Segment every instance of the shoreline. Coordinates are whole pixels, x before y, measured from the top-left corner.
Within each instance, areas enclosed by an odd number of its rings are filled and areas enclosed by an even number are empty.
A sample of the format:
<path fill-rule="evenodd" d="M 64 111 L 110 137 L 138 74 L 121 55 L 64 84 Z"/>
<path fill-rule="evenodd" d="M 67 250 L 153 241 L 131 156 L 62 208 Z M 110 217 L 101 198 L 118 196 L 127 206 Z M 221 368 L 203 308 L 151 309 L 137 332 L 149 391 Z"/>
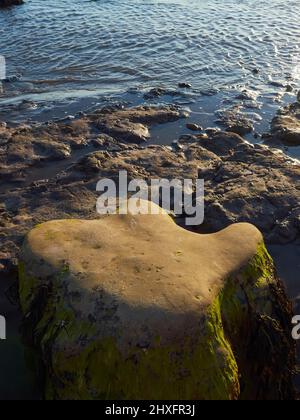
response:
<path fill-rule="evenodd" d="M 24 100 L 20 91 L 15 98 L 0 97 L 0 121 L 5 122 L 13 127 L 22 124 L 39 124 L 64 121 L 70 118 L 79 119 L 84 114 L 88 115 L 99 109 L 106 107 L 133 108 L 139 106 L 176 106 L 190 114 L 189 123 L 200 124 L 204 129 L 215 128 L 223 131 L 229 127 L 235 127 L 232 131 L 242 135 L 246 140 L 253 144 L 262 143 L 269 134 L 271 122 L 280 110 L 296 100 L 298 86 L 266 84 L 264 93 L 253 89 L 237 85 L 223 90 L 210 88 L 202 89 L 195 89 L 191 87 L 178 87 L 184 84 L 179 82 L 178 86 L 164 87 L 164 86 L 132 88 L 126 91 L 118 91 L 106 94 L 91 90 L 89 94 L 84 90 L 82 95 L 80 91 L 74 91 L 74 95 L 65 91 L 66 97 L 60 97 L 59 93 L 55 99 L 51 99 L 52 92 L 45 92 L 51 96 L 40 99 L 43 94 L 28 94 Z M 171 123 L 166 130 L 162 130 L 159 126 L 152 129 L 151 143 L 169 145 L 182 135 L 191 133 L 186 127 Z M 292 157 L 300 159 L 300 151 L 291 144 L 285 146 L 278 144 L 279 148 Z M 15 82 L 6 82 L 6 88 Z"/>

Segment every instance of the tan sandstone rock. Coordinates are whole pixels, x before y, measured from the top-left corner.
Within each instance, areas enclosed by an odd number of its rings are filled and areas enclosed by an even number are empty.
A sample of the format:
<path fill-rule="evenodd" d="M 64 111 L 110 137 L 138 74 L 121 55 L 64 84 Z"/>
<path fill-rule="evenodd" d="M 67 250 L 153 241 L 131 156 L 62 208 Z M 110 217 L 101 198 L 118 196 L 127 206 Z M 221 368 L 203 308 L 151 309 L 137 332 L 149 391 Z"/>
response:
<path fill-rule="evenodd" d="M 264 247 L 261 233 L 249 224 L 236 224 L 216 234 L 200 235 L 179 228 L 166 213 L 162 212 L 158 215 L 112 215 L 99 220 L 60 220 L 48 222 L 36 227 L 28 235 L 23 248 L 20 265 L 20 295 L 27 333 L 31 338 L 31 345 L 39 352 L 46 374 L 45 394 L 48 399 L 231 399 L 257 397 L 286 397 L 292 393 L 290 375 L 291 345 L 283 327 L 290 311 L 274 272 L 273 264 Z M 286 363 L 281 366 L 277 360 L 278 346 L 285 352 Z M 275 386 L 265 389 L 270 380 Z"/>

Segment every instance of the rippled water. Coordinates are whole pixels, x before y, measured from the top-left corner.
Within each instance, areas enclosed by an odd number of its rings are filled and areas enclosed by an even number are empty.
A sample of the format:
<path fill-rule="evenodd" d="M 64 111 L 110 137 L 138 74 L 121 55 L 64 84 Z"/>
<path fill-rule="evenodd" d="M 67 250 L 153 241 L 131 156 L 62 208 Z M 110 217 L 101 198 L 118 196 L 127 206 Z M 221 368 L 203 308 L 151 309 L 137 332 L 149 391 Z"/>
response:
<path fill-rule="evenodd" d="M 287 85 L 296 92 L 300 85 L 300 0 L 49 0 L 26 0 L 25 5 L 0 11 L 0 54 L 6 57 L 9 82 L 3 84 L 4 91 L 0 96 L 0 119 L 22 120 L 27 118 L 46 119 L 58 114 L 74 112 L 106 101 L 125 100 L 131 103 L 142 103 L 144 90 L 160 85 L 176 90 L 178 82 L 190 82 L 194 88 L 182 92 L 174 98 L 158 98 L 159 101 L 172 101 L 187 106 L 193 111 L 192 118 L 206 126 L 214 124 L 216 110 L 236 105 L 237 93 L 247 88 L 254 92 L 254 109 L 244 104 L 240 104 L 244 111 L 252 115 L 256 122 L 256 129 L 267 129 L 269 121 L 282 104 L 293 100 L 293 94 L 285 94 Z M 2 357 L 0 396 L 30 398 L 37 392 L 30 384 L 22 357 L 17 328 L 18 320 L 14 320 L 16 326 L 12 327 L 16 333 L 2 350 L 7 357 Z M 167 133 L 153 132 L 156 142 L 165 142 L 183 132 L 184 128 L 168 124 Z M 35 101 L 36 107 L 17 106 L 25 99 Z M 206 89 L 212 92 L 212 96 L 202 95 Z M 18 362 L 7 362 L 8 354 Z M 18 388 L 12 378 L 24 378 L 18 381 Z M 136 88 L 135 93 L 125 94 L 132 88 Z M 10 371 L 13 364 L 16 372 Z"/>
<path fill-rule="evenodd" d="M 6 56 L 9 75 L 20 74 L 22 78 L 20 83 L 6 89 L 6 97 L 26 92 L 51 92 L 51 99 L 59 98 L 68 94 L 74 97 L 89 95 L 87 91 L 108 92 L 124 91 L 131 87 L 163 84 L 169 87 L 180 81 L 190 81 L 195 90 L 214 87 L 223 90 L 234 85 L 251 85 L 262 91 L 270 79 L 283 81 L 287 80 L 298 83 L 300 75 L 299 43 L 300 35 L 299 21 L 300 7 L 298 0 L 119 0 L 101 0 L 97 1 L 79 0 L 26 0 L 26 5 L 0 12 L 0 54 Z M 253 75 L 252 69 L 260 69 L 260 75 Z"/>

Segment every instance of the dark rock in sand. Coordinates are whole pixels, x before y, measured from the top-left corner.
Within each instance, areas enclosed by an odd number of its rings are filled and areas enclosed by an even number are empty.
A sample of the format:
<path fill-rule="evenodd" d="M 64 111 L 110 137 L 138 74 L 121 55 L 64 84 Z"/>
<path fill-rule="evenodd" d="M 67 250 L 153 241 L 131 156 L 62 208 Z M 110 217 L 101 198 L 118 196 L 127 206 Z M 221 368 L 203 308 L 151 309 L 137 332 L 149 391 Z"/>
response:
<path fill-rule="evenodd" d="M 183 83 L 179 83 L 178 86 L 180 88 L 184 89 L 188 89 L 192 88 L 192 85 L 189 83 L 181 82 Z"/>
<path fill-rule="evenodd" d="M 32 126 L 26 125 L 21 125 L 16 128 L 10 128 L 0 131 L 0 141 L 2 146 L 0 152 L 0 175 L 6 179 L 15 180 L 19 173 L 27 171 L 33 166 L 45 161 L 57 160 L 70 157 L 71 151 L 79 145 L 84 144 L 91 129 L 86 122 L 82 120 L 81 122 L 75 121 L 69 124 L 62 123 L 38 124 Z"/>
<path fill-rule="evenodd" d="M 38 106 L 37 105 L 35 102 L 27 100 L 23 100 L 18 106 L 18 110 L 23 111 L 23 110 L 34 109 Z"/>
<path fill-rule="evenodd" d="M 198 132 L 196 131 L 202 131 L 203 129 L 202 127 L 197 124 L 192 123 L 188 123 L 187 125 L 186 123 L 186 128 L 192 131 Z"/>
<path fill-rule="evenodd" d="M 3 8 L 15 5 L 20 5 L 24 3 L 24 1 L 22 0 L 0 0 L 0 8 Z"/>
<path fill-rule="evenodd" d="M 25 235 L 33 228 L 41 223 L 55 219 L 102 219 L 96 212 L 96 185 L 100 178 L 118 179 L 119 170 L 127 170 L 129 179 L 144 179 L 149 182 L 150 178 L 185 179 L 205 179 L 205 224 L 194 228 L 198 233 L 212 233 L 223 229 L 236 222 L 250 222 L 260 229 L 269 244 L 286 244 L 300 239 L 300 166 L 282 154 L 263 146 L 252 146 L 235 133 L 208 130 L 206 134 L 190 135 L 178 143 L 178 147 L 155 146 L 143 147 L 127 142 L 143 138 L 151 125 L 177 120 L 181 115 L 176 107 L 140 107 L 132 109 L 105 109 L 79 119 L 62 122 L 21 126 L 14 128 L 0 127 L 0 178 L 10 183 L 19 178 L 21 182 L 20 187 L 0 189 L 0 246 L 0 277 L 15 270 L 17 257 Z M 222 395 L 228 398 L 238 398 L 241 388 L 247 398 L 294 398 L 290 375 L 294 365 L 293 344 L 290 333 L 291 308 L 274 273 L 272 263 L 264 250 L 259 250 L 246 277 L 237 276 L 224 290 L 231 295 L 222 303 L 222 310 L 218 309 L 217 327 L 226 325 L 226 339 L 230 339 L 236 364 L 229 374 L 229 386 Z M 95 387 L 90 388 L 90 375 L 86 375 L 86 358 L 80 358 L 80 364 L 72 363 L 90 338 L 92 362 L 101 363 L 93 351 L 96 336 L 82 335 L 77 317 L 92 324 L 89 311 L 81 312 L 79 303 L 71 318 L 65 318 L 65 306 L 70 304 L 74 312 L 74 302 L 87 302 L 67 293 L 67 288 L 45 288 L 44 278 L 31 276 L 31 255 L 28 247 L 21 268 L 21 298 L 28 331 L 41 352 L 48 373 L 54 373 L 48 381 L 47 396 L 60 398 L 77 396 L 78 384 L 82 385 L 82 396 L 95 396 Z M 67 161 L 62 171 L 52 175 L 49 180 L 40 179 L 29 184 L 25 177 L 37 167 L 47 173 L 50 161 L 68 157 L 76 149 L 89 143 L 98 149 L 73 162 Z M 136 394 L 129 385 L 127 396 L 173 397 L 165 385 L 159 393 L 153 381 L 147 389 L 139 386 Z M 217 363 L 209 368 L 225 369 L 223 348 L 219 347 L 212 357 Z M 69 288 L 70 266 L 63 263 L 58 280 Z M 87 242 L 92 244 L 91 252 L 100 253 L 99 244 L 92 243 L 95 231 L 93 228 L 86 237 Z M 220 396 L 219 388 L 208 384 L 212 397 Z M 232 310 L 225 302 L 237 302 L 241 311 Z M 53 244 L 53 236 L 49 232 L 41 238 Z M 126 358 L 125 362 L 136 368 L 135 359 Z M 54 277 L 47 276 L 47 285 L 58 285 L 52 282 Z M 112 390 L 113 396 L 121 389 L 118 383 Z M 226 316 L 238 313 L 238 322 Z M 70 319 L 72 323 L 71 335 L 67 334 Z M 49 354 L 62 356 L 49 361 Z M 98 296 L 98 289 L 91 291 L 93 298 Z M 79 268 L 81 273 L 88 271 L 86 265 Z M 124 367 L 124 359 L 115 359 Z M 249 384 L 255 384 L 256 390 L 249 389 Z M 138 274 L 135 262 L 133 269 L 137 278 Z M 56 310 L 61 301 L 63 311 Z M 120 383 L 127 380 L 126 371 Z M 41 306 L 50 302 L 46 310 Z M 47 351 L 47 344 L 51 345 L 51 352 Z M 43 262 L 37 257 L 37 266 Z M 54 249 L 60 259 L 62 254 Z M 154 234 L 161 233 L 158 227 Z M 100 229 L 99 240 L 103 239 Z M 73 253 L 67 264 L 73 260 Z M 174 353 L 178 357 L 177 346 Z M 95 258 L 97 268 L 99 260 Z M 46 315 L 42 320 L 37 318 Z"/>

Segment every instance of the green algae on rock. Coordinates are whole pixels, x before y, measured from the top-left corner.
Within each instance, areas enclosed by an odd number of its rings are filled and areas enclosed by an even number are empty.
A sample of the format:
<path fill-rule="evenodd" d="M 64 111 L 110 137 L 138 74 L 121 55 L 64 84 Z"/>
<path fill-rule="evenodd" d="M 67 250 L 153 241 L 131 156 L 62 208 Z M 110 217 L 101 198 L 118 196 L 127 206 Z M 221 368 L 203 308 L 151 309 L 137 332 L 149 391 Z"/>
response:
<path fill-rule="evenodd" d="M 291 309 L 274 272 L 273 264 L 263 244 L 262 236 L 256 228 L 247 224 L 236 224 L 216 234 L 200 235 L 179 228 L 167 214 L 153 215 L 112 215 L 100 220 L 59 220 L 42 224 L 31 231 L 25 241 L 20 262 L 20 298 L 24 316 L 24 335 L 32 347 L 39 352 L 44 373 L 45 397 L 51 399 L 192 399 L 289 398 L 293 396 L 291 377 L 294 361 L 294 347 L 289 332 Z"/>

